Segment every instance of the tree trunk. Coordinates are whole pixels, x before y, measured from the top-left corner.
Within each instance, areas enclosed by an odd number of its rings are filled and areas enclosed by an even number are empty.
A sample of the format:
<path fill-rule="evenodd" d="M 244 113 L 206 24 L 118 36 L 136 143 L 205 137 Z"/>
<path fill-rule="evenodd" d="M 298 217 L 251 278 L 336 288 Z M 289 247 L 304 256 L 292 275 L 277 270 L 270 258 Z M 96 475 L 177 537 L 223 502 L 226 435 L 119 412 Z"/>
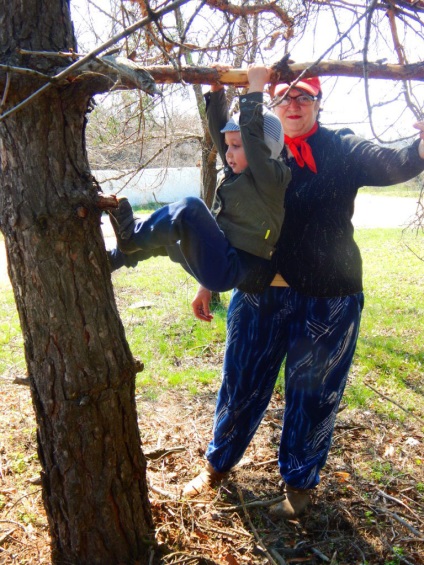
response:
<path fill-rule="evenodd" d="M 42 471 L 43 496 L 51 533 L 53 563 L 87 564 L 148 563 L 153 540 L 153 527 L 146 482 L 146 461 L 141 450 L 134 393 L 137 365 L 130 352 L 115 303 L 100 226 L 100 214 L 95 205 L 97 187 L 89 172 L 84 139 L 85 115 L 91 94 L 76 81 L 63 88 L 53 88 L 21 110 L 0 123 L 1 188 L 0 197 L 0 226 L 5 238 L 10 275 L 24 338 L 25 353 L 37 423 L 38 450 Z M 3 64 L 35 67 L 34 58 L 19 59 L 15 47 L 52 50 L 68 49 L 75 44 L 66 0 L 14 1 L 0 0 L 1 27 L 0 32 L 0 57 Z M 40 86 L 33 78 L 13 74 L 4 110 L 10 108 Z M 5 95 L 5 79 L 0 77 L 0 99 Z M 44 67 L 51 63 L 41 60 Z"/>

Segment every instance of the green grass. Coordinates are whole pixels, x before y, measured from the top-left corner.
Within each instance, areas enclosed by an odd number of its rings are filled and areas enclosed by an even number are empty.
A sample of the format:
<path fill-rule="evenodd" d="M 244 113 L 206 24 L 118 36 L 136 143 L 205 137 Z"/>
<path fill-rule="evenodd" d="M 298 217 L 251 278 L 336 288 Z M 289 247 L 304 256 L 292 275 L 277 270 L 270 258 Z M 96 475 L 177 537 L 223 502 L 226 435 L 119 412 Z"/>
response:
<path fill-rule="evenodd" d="M 408 417 L 406 412 L 391 402 L 385 402 L 368 384 L 377 389 L 417 416 L 424 414 L 422 374 L 424 369 L 424 300 L 424 260 L 424 234 L 405 234 L 399 229 L 357 229 L 355 235 L 363 256 L 364 267 L 365 304 L 359 341 L 345 396 L 349 407 L 372 410 L 386 418 L 402 420 Z M 146 398 L 154 398 L 164 391 L 183 389 L 195 394 L 217 388 L 219 384 L 226 331 L 226 309 L 231 293 L 223 293 L 211 324 L 203 323 L 194 318 L 190 305 L 198 284 L 178 266 L 165 258 L 159 257 L 140 264 L 134 269 L 122 269 L 112 275 L 117 303 L 126 331 L 127 338 L 134 355 L 144 363 L 146 369 L 137 377 L 138 394 Z M 21 334 L 11 289 L 5 288 L 0 297 L 1 327 L 0 352 L 0 374 L 8 374 L 12 371 L 25 371 Z"/>
<path fill-rule="evenodd" d="M 127 332 L 127 337 L 134 355 L 144 362 L 145 370 L 139 375 L 138 384 L 146 395 L 154 397 L 166 388 L 184 387 L 194 394 L 200 390 L 215 382 L 219 375 L 225 339 L 226 308 L 229 298 L 229 293 L 222 293 L 221 304 L 215 308 L 212 324 L 202 323 L 194 318 L 191 309 L 191 301 L 197 289 L 197 283 L 183 271 L 181 267 L 171 262 L 166 258 L 160 257 L 140 264 L 134 269 L 122 270 L 113 274 L 113 281 L 119 309 Z"/>
<path fill-rule="evenodd" d="M 9 375 L 16 371 L 25 372 L 25 364 L 23 352 L 23 340 L 13 294 L 8 286 L 4 288 L 0 285 L 0 375 Z"/>
<path fill-rule="evenodd" d="M 365 306 L 362 320 L 360 337 L 352 371 L 351 383 L 347 390 L 346 397 L 352 406 L 370 407 L 377 412 L 383 411 L 390 418 L 404 419 L 407 415 L 393 404 L 381 402 L 372 390 L 363 384 L 367 382 L 376 388 L 385 392 L 405 408 L 418 415 L 423 413 L 423 390 L 422 378 L 424 363 L 424 353 L 423 346 L 424 330 L 422 322 L 424 314 L 423 292 L 424 284 L 424 238 L 422 233 L 417 236 L 394 229 L 363 230 L 356 231 L 356 239 L 361 249 L 364 262 L 364 276 Z"/>

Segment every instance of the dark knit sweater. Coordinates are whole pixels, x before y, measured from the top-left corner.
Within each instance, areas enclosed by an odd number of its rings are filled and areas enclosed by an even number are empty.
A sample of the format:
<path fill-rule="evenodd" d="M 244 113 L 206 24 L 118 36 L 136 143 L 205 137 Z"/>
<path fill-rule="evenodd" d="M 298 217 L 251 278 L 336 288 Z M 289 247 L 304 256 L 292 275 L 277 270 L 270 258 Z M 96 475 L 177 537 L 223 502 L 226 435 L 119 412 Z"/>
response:
<path fill-rule="evenodd" d="M 418 140 L 406 148 L 398 150 L 381 147 L 355 135 L 348 129 L 333 131 L 321 126 L 308 140 L 318 169 L 317 175 L 306 167 L 300 168 L 293 158 L 284 157 L 292 172 L 292 179 L 287 189 L 285 200 L 285 218 L 276 252 L 269 266 L 256 271 L 240 288 L 247 292 L 259 292 L 265 289 L 278 271 L 290 286 L 304 294 L 317 297 L 344 296 L 362 291 L 362 262 L 360 252 L 354 240 L 354 229 L 351 221 L 354 211 L 354 202 L 358 189 L 363 186 L 386 186 L 409 180 L 424 170 L 424 161 L 418 154 Z"/>

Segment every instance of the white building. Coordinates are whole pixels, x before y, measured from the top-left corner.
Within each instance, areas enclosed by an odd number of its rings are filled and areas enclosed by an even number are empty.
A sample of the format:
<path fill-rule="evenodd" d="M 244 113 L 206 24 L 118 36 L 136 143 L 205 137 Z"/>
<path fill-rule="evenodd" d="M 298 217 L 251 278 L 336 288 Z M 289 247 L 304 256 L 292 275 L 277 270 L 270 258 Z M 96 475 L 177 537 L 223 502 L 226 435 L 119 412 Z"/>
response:
<path fill-rule="evenodd" d="M 132 206 L 141 206 L 151 202 L 167 203 L 176 201 L 187 196 L 200 196 L 200 167 L 183 167 L 179 168 L 148 168 L 136 173 L 130 173 L 126 171 L 110 170 L 103 170 L 91 171 L 101 186 L 104 193 L 119 194 L 127 196 Z"/>

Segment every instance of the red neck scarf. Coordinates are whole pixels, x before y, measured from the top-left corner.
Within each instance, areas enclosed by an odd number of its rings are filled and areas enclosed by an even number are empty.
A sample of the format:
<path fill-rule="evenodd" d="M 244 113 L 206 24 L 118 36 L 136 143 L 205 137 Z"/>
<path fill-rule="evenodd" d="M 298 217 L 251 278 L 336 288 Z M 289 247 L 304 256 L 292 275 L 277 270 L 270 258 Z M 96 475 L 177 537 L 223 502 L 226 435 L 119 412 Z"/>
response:
<path fill-rule="evenodd" d="M 309 168 L 313 173 L 317 173 L 317 169 L 311 148 L 306 139 L 315 133 L 318 128 L 318 122 L 315 122 L 312 128 L 305 134 L 292 138 L 286 135 L 284 137 L 284 142 L 293 155 L 296 162 L 300 167 L 304 167 L 305 163 Z"/>

